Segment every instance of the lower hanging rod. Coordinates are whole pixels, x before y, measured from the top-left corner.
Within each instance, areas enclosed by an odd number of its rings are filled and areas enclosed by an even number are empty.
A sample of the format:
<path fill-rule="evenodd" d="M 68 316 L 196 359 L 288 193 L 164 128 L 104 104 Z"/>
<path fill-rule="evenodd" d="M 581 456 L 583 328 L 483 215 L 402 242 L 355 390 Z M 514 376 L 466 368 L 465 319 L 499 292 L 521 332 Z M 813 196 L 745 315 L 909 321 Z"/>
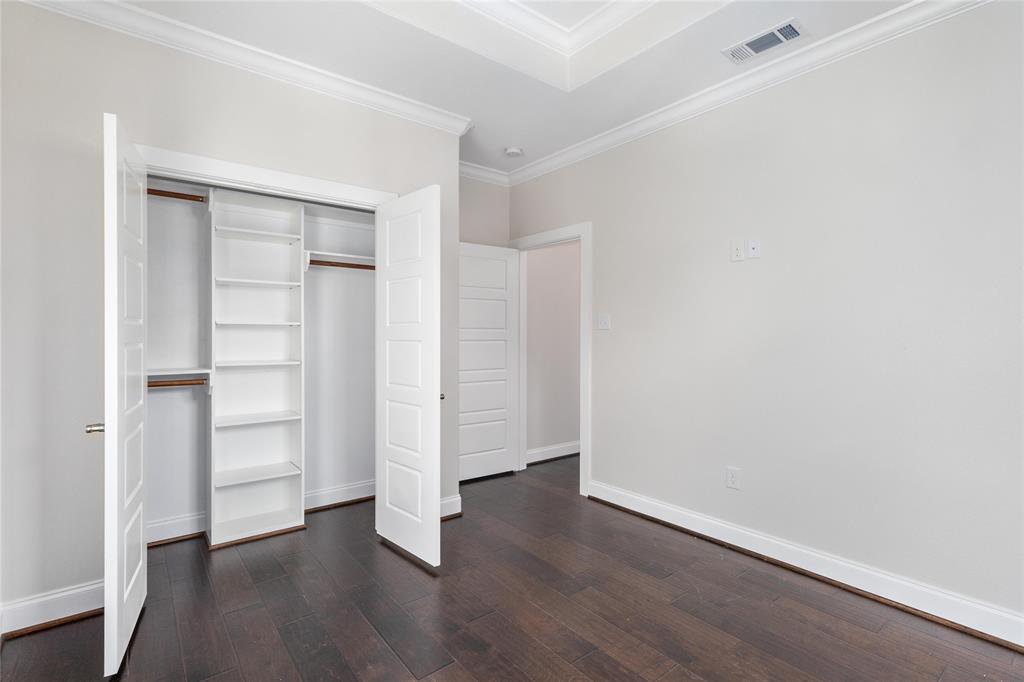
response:
<path fill-rule="evenodd" d="M 355 269 L 368 270 L 375 270 L 375 266 L 367 264 L 349 263 L 314 259 L 310 259 L 309 265 L 314 266 L 334 267 Z"/>
<path fill-rule="evenodd" d="M 148 388 L 164 388 L 207 385 L 207 378 L 203 377 L 204 378 L 184 379 L 148 380 Z"/>

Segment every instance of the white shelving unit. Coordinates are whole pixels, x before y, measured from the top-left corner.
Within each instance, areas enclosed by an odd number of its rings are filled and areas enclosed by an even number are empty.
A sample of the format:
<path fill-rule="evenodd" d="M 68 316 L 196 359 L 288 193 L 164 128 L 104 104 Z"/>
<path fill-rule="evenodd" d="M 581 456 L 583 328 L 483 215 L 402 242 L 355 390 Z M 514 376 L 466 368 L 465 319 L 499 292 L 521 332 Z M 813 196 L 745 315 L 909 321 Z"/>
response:
<path fill-rule="evenodd" d="M 304 447 L 303 206 L 294 202 L 218 189 L 213 191 L 210 204 L 212 216 L 212 328 L 210 500 L 209 540 L 212 547 L 303 525 Z"/>

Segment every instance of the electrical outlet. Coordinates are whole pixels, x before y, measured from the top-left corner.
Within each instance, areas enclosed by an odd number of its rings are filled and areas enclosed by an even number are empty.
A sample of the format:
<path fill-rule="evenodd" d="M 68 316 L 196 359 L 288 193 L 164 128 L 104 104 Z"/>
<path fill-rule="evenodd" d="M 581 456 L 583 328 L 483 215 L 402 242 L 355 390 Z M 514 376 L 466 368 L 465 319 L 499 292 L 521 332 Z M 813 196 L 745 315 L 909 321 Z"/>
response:
<path fill-rule="evenodd" d="M 740 470 L 738 467 L 726 466 L 726 487 L 729 488 L 739 490 L 740 488 Z"/>
<path fill-rule="evenodd" d="M 744 261 L 746 248 L 743 240 L 734 239 L 730 241 L 730 258 L 732 262 Z"/>
<path fill-rule="evenodd" d="M 598 313 L 598 330 L 612 330 L 612 324 L 611 315 L 608 313 Z"/>
<path fill-rule="evenodd" d="M 746 257 L 749 259 L 756 259 L 761 258 L 761 242 L 757 239 L 748 239 L 746 243 Z"/>

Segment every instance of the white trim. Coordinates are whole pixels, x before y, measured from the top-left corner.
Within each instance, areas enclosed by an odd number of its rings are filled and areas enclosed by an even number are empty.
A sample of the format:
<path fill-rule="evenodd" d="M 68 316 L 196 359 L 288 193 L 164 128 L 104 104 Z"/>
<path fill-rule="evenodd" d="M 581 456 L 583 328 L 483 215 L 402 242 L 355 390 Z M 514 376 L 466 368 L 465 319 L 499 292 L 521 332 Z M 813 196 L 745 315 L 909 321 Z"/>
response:
<path fill-rule="evenodd" d="M 371 479 L 341 485 L 306 491 L 304 495 L 304 508 L 308 510 L 329 505 L 337 504 L 367 497 L 373 497 L 375 493 L 375 481 Z"/>
<path fill-rule="evenodd" d="M 580 445 L 580 495 L 589 495 L 592 464 L 592 393 L 593 275 L 593 226 L 589 221 L 568 226 L 526 236 L 510 241 L 509 246 L 524 252 L 545 246 L 576 240 L 580 242 Z M 520 353 L 521 381 L 519 394 L 524 395 L 528 390 L 525 375 L 526 359 L 526 344 L 521 342 Z M 525 282 L 526 253 L 522 253 L 520 259 L 520 272 L 521 282 Z M 520 330 L 526 327 L 525 306 L 521 306 Z M 529 413 L 523 408 L 521 423 L 526 424 Z M 526 446 L 525 434 L 520 443 L 521 452 Z M 527 456 L 524 451 L 519 460 L 526 463 Z M 527 298 L 524 292 L 521 297 L 521 305 Z"/>
<path fill-rule="evenodd" d="M 899 37 L 973 9 L 991 0 L 969 0 L 965 2 L 940 2 L 916 0 L 731 78 L 669 105 L 518 168 L 508 174 L 512 186 L 526 182 L 692 118 Z"/>
<path fill-rule="evenodd" d="M 566 57 L 570 57 L 602 37 L 617 29 L 653 5 L 658 0 L 636 0 L 632 2 L 608 2 L 571 26 L 567 27 L 527 6 L 516 1 L 467 2 L 463 0 L 461 4 L 518 33 Z"/>
<path fill-rule="evenodd" d="M 518 470 L 523 470 L 528 466 L 527 455 L 528 431 L 528 393 L 527 389 L 528 375 L 528 266 L 529 251 L 521 249 L 519 261 L 519 293 L 520 307 L 519 338 L 519 435 Z"/>
<path fill-rule="evenodd" d="M 527 464 L 531 464 L 555 458 L 576 454 L 580 452 L 580 441 L 573 441 L 560 443 L 526 450 L 526 460 Z"/>
<path fill-rule="evenodd" d="M 104 581 L 100 579 L 65 588 L 54 590 L 3 604 L 2 609 L 3 633 L 11 632 L 36 625 L 102 608 L 104 604 Z"/>
<path fill-rule="evenodd" d="M 141 145 L 136 145 L 146 165 L 149 173 L 163 177 L 253 192 L 282 196 L 294 199 L 372 210 L 382 203 L 398 196 L 394 193 L 375 190 L 302 175 L 230 162 L 212 158 Z"/>
<path fill-rule="evenodd" d="M 462 502 L 460 493 L 447 497 L 441 498 L 440 511 L 440 515 L 442 519 L 453 514 L 458 514 L 462 512 Z"/>
<path fill-rule="evenodd" d="M 509 173 L 488 167 L 463 161 L 459 162 L 459 175 L 463 177 L 504 187 L 510 187 Z"/>
<path fill-rule="evenodd" d="M 206 531 L 207 527 L 206 512 L 195 512 L 146 522 L 146 543 L 152 543 Z"/>
<path fill-rule="evenodd" d="M 143 8 L 118 2 L 59 2 L 55 0 L 32 0 L 33 5 L 135 37 L 248 71 L 460 136 L 466 133 L 472 125 L 470 118 L 339 75 L 170 18 Z"/>
<path fill-rule="evenodd" d="M 990 604 L 763 533 L 601 482 L 592 481 L 590 495 L 643 514 L 769 557 L 967 627 L 1019 645 L 1024 645 L 1024 615 Z"/>

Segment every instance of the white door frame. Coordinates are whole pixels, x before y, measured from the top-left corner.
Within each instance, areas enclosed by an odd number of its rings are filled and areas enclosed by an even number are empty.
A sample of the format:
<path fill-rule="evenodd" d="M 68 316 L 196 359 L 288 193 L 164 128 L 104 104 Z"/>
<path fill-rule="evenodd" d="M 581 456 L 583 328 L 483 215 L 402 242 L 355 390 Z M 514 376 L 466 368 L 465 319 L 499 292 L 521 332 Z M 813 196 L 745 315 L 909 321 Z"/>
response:
<path fill-rule="evenodd" d="M 592 333 L 593 254 L 592 249 L 593 231 L 591 222 L 583 222 L 510 240 L 509 247 L 521 250 L 520 265 L 520 358 L 519 368 L 520 424 L 520 468 L 526 468 L 527 434 L 527 340 L 527 283 L 526 270 L 529 250 L 571 241 L 580 241 L 580 302 L 579 331 L 580 351 L 579 355 L 580 401 L 580 495 L 588 496 L 591 478 L 592 448 Z"/>

